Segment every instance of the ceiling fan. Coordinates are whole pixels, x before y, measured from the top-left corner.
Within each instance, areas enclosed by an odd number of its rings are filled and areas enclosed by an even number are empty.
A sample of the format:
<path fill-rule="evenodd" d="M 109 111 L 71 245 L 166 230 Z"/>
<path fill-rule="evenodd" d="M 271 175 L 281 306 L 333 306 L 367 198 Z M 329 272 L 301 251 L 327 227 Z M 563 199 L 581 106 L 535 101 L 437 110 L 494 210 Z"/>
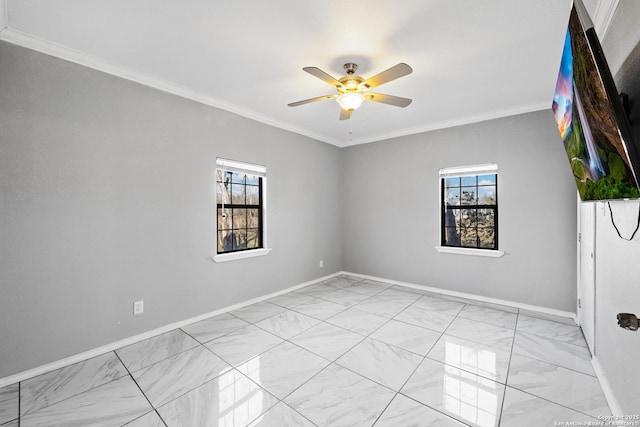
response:
<path fill-rule="evenodd" d="M 357 64 L 347 62 L 344 66 L 347 75 L 339 79 L 335 78 L 316 67 L 303 67 L 304 71 L 320 79 L 336 88 L 337 93 L 304 100 L 288 104 L 289 107 L 294 107 L 309 103 L 330 99 L 336 99 L 341 108 L 340 115 L 340 120 L 350 119 L 352 112 L 362 104 L 364 100 L 382 103 L 404 108 L 411 103 L 411 99 L 378 93 L 368 91 L 376 87 L 412 73 L 412 68 L 404 63 L 400 63 L 368 79 L 355 75 Z"/>

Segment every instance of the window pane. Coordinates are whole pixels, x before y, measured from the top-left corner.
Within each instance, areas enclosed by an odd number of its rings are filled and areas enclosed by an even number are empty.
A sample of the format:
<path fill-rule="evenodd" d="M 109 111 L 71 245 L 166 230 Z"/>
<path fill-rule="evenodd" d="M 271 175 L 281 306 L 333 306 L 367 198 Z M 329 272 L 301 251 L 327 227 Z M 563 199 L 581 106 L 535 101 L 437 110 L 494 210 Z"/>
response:
<path fill-rule="evenodd" d="M 257 229 L 248 229 L 247 232 L 247 246 L 246 244 L 247 249 L 258 248 L 260 247 L 259 236 L 259 230 Z"/>
<path fill-rule="evenodd" d="M 237 172 L 233 172 L 232 175 L 232 183 L 236 183 L 243 184 L 245 183 L 245 176 L 247 176 L 243 173 Z"/>
<path fill-rule="evenodd" d="M 492 249 L 496 247 L 495 242 L 495 228 L 479 228 L 478 230 L 479 246 L 482 248 L 492 248 Z"/>
<path fill-rule="evenodd" d="M 449 205 L 455 206 L 460 204 L 460 188 L 457 188 L 453 189 L 447 189 L 445 195 L 445 203 Z"/>
<path fill-rule="evenodd" d="M 495 228 L 495 211 L 492 209 L 478 209 L 478 227 L 488 227 Z"/>
<path fill-rule="evenodd" d="M 496 177 L 495 173 L 490 175 L 479 175 L 478 178 L 478 184 L 479 186 L 486 185 L 494 185 L 495 187 L 496 181 Z"/>
<path fill-rule="evenodd" d="M 477 225 L 477 210 L 475 209 L 464 209 L 462 212 L 462 218 L 461 222 L 464 227 L 474 227 L 474 229 Z"/>
<path fill-rule="evenodd" d="M 259 193 L 259 189 L 261 189 L 257 186 L 247 185 L 246 188 L 246 204 L 249 205 L 259 205 L 260 200 Z"/>
<path fill-rule="evenodd" d="M 496 193 L 495 186 L 484 186 L 482 187 L 478 187 L 478 200 L 479 198 L 478 204 L 485 205 L 496 205 Z"/>
<path fill-rule="evenodd" d="M 247 209 L 247 228 L 258 228 L 259 226 L 259 209 L 255 208 L 257 209 Z"/>
<path fill-rule="evenodd" d="M 445 206 L 444 219 L 444 226 L 455 226 L 457 223 L 456 219 L 456 215 L 459 211 L 456 209 L 446 209 L 446 207 Z"/>
<path fill-rule="evenodd" d="M 462 246 L 471 247 L 477 247 L 477 232 L 475 228 L 471 227 L 468 228 L 464 227 L 461 230 L 461 236 Z"/>
<path fill-rule="evenodd" d="M 445 178 L 445 187 L 448 188 L 455 187 L 459 187 L 460 185 L 460 177 L 455 177 L 451 178 Z"/>
<path fill-rule="evenodd" d="M 233 227 L 231 222 L 232 218 L 231 213 L 232 215 L 232 210 L 227 208 L 223 209 L 218 208 L 217 211 L 217 224 L 218 222 L 217 229 L 220 230 L 229 230 Z"/>
<path fill-rule="evenodd" d="M 462 187 L 461 190 L 461 204 L 464 205 L 473 205 L 477 204 L 477 198 L 476 187 Z"/>
<path fill-rule="evenodd" d="M 461 240 L 460 242 L 460 238 L 459 229 L 454 226 L 455 227 L 445 227 L 445 243 L 446 245 L 455 246 L 460 246 Z"/>
<path fill-rule="evenodd" d="M 247 234 L 246 230 L 234 230 L 235 239 L 234 243 L 233 250 L 246 249 L 247 247 Z"/>
<path fill-rule="evenodd" d="M 463 176 L 465 177 L 461 177 L 461 186 L 475 186 L 476 184 L 476 176 Z"/>
<path fill-rule="evenodd" d="M 260 177 L 253 175 L 246 175 L 246 184 L 250 185 L 254 185 L 258 186 L 259 184 Z"/>
<path fill-rule="evenodd" d="M 218 243 L 217 245 L 218 249 L 218 253 L 232 251 L 234 247 L 234 240 L 235 236 L 231 230 L 218 231 Z"/>
<path fill-rule="evenodd" d="M 242 209 L 234 208 L 233 211 L 233 228 L 236 229 L 242 229 L 246 228 L 246 209 Z"/>
<path fill-rule="evenodd" d="M 241 184 L 232 184 L 232 203 L 235 204 L 245 204 L 245 186 Z"/>
<path fill-rule="evenodd" d="M 224 181 L 217 180 L 215 184 L 216 190 L 216 203 L 230 203 L 230 195 L 229 193 L 230 189 L 230 185 L 227 181 L 226 186 Z M 218 177 L 223 177 L 220 173 Z"/>

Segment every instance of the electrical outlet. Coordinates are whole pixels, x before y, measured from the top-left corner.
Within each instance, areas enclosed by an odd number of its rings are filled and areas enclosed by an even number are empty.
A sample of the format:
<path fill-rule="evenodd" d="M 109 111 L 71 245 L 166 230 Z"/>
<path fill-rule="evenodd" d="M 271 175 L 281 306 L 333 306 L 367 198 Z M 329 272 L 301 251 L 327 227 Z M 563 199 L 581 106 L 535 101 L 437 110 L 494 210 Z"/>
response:
<path fill-rule="evenodd" d="M 141 301 L 135 301 L 133 305 L 133 314 L 135 315 L 139 315 L 143 313 L 144 309 L 144 304 L 143 300 L 139 300 Z"/>
<path fill-rule="evenodd" d="M 320 260 L 319 263 L 319 267 L 322 268 L 324 267 L 324 263 L 323 260 Z"/>

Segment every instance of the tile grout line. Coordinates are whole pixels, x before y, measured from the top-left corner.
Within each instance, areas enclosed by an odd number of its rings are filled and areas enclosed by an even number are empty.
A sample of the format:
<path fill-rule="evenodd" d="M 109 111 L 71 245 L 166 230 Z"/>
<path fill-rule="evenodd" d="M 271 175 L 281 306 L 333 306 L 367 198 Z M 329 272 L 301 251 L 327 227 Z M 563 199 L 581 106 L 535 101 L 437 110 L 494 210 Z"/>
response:
<path fill-rule="evenodd" d="M 320 322 L 288 338 L 283 340 L 284 342 L 288 342 L 293 345 L 311 353 L 328 361 L 329 363 L 322 369 L 306 381 L 300 385 L 296 388 L 290 393 L 282 399 L 275 398 L 279 401 L 290 407 L 284 400 L 285 399 L 299 389 L 308 383 L 314 378 L 322 372 L 329 368 L 330 366 L 335 365 L 341 368 L 346 369 L 351 372 L 377 384 L 388 389 L 388 387 L 373 380 L 339 364 L 335 362 L 355 347 L 363 342 L 364 340 L 369 339 L 376 340 L 370 337 L 378 330 L 386 325 L 392 321 L 390 320 L 395 320 L 395 317 L 411 306 L 414 306 L 415 302 L 419 300 L 421 296 L 414 301 L 408 305 L 401 311 L 395 315 L 390 318 L 385 316 L 381 316 L 386 318 L 386 322 L 381 325 L 366 335 L 362 335 L 358 334 L 362 339 L 352 346 L 341 355 L 337 357 L 334 361 L 332 361 L 311 351 L 292 342 L 290 340 L 316 326 L 323 324 L 323 323 L 329 325 L 334 326 L 352 333 L 354 332 L 338 325 L 334 325 L 328 322 L 328 320 L 352 308 L 357 309 L 357 305 L 360 304 L 369 299 L 375 297 L 379 294 L 390 288 L 388 287 L 374 294 L 359 294 L 368 297 L 353 305 L 347 306 L 340 312 L 336 314 L 325 319 L 319 319 L 313 316 L 310 316 L 303 313 L 298 312 L 295 310 L 296 306 L 292 307 L 280 306 L 287 310 L 291 310 L 306 316 L 310 317 L 319 321 Z M 409 380 L 415 373 L 415 372 L 428 356 L 426 355 L 422 356 L 422 360 L 408 377 L 404 384 L 400 388 L 404 387 Z M 385 407 L 380 414 L 373 423 L 377 422 L 382 415 L 399 393 L 401 395 L 400 391 L 396 391 L 393 398 L 390 401 Z M 440 332 L 440 336 L 436 339 L 431 347 L 427 352 L 427 354 L 430 352 L 440 338 L 445 335 L 446 329 L 445 327 L 445 331 Z M 454 317 L 454 319 L 458 317 L 468 320 L 474 320 L 472 319 L 468 319 L 459 316 L 460 313 L 465 306 L 470 305 L 469 303 L 463 303 L 463 306 Z M 314 296 L 306 294 L 303 295 L 311 298 L 315 298 L 330 302 L 335 304 L 334 301 L 327 300 L 321 297 Z M 336 292 L 341 290 L 345 290 L 351 292 L 347 289 L 349 286 L 342 288 L 337 288 Z M 510 368 L 511 356 L 513 353 L 513 341 L 512 343 L 509 364 Z M 432 329 L 422 327 L 417 325 L 413 325 L 421 328 L 426 330 L 430 330 Z M 515 339 L 515 336 L 517 326 L 513 330 L 513 335 Z M 390 346 L 396 348 L 393 344 L 383 343 Z M 306 419 L 306 417 L 298 412 L 292 408 L 295 412 L 301 415 Z M 502 416 L 502 405 L 501 410 L 500 416 Z M 258 326 L 254 324 L 256 323 L 250 323 L 262 329 Z M 505 378 L 505 388 L 507 381 Z M 450 322 L 447 328 L 452 324 Z M 504 393 L 503 395 L 503 404 L 504 402 Z M 424 405 L 422 402 L 417 402 L 423 405 Z M 427 405 L 426 406 L 432 409 L 434 409 Z M 278 305 L 276 302 L 272 304 Z M 375 314 L 374 312 L 370 314 Z M 496 326 L 495 324 L 491 326 Z M 438 330 L 434 332 L 439 332 Z M 272 333 L 267 331 L 265 332 Z M 411 352 L 412 354 L 416 353 Z M 447 416 L 449 415 L 443 414 Z M 516 322 L 517 325 L 517 319 Z M 508 377 L 508 371 L 507 374 Z"/>
<path fill-rule="evenodd" d="M 529 355 L 525 355 L 517 352 L 514 352 L 514 354 L 537 361 L 549 364 L 554 366 L 560 368 L 579 374 L 585 375 L 590 377 L 593 378 L 598 379 L 596 375 L 592 375 L 572 368 L 565 367 L 549 361 L 536 358 Z"/>
<path fill-rule="evenodd" d="M 91 391 L 127 376 L 128 371 L 121 376 L 118 376 L 114 378 L 110 377 L 108 381 L 91 387 L 87 389 L 70 395 L 62 399 L 46 405 L 37 409 L 24 414 L 25 417 L 45 409 L 61 403 L 85 393 Z M 67 368 L 76 364 L 74 364 L 38 375 L 22 381 L 18 382 L 20 391 L 22 388 L 22 383 L 40 376 L 47 375 L 53 372 Z M 113 353 L 116 351 L 112 350 L 76 363 L 81 364 L 93 359 Z M 19 394 L 19 405 L 20 411 L 22 406 L 21 397 Z M 126 368 L 118 356 L 115 354 L 119 361 L 123 366 L 126 370 Z M 23 414 L 19 413 L 19 419 L 22 420 Z"/>
<path fill-rule="evenodd" d="M 401 391 L 410 380 L 418 369 L 426 359 L 442 364 L 446 366 L 451 366 L 464 372 L 467 372 L 479 378 L 487 379 L 498 384 L 503 384 L 498 381 L 490 379 L 476 373 L 471 372 L 459 367 L 453 366 L 441 361 L 429 358 L 428 355 L 440 339 L 445 335 L 447 330 L 453 322 L 452 320 L 441 334 L 424 356 L 422 361 L 418 364 L 414 370 L 409 376 L 400 389 L 396 394 L 394 398 L 399 394 L 433 410 L 440 413 L 449 418 L 453 419 L 466 425 L 467 424 L 436 408 L 434 408 L 403 393 Z M 454 320 L 459 317 L 460 312 L 468 305 L 474 305 L 469 303 L 462 303 L 463 305 L 455 316 L 453 316 Z M 501 404 L 500 417 L 502 413 L 502 406 Z M 506 377 L 504 386 L 506 391 Z M 514 328 L 514 336 L 515 334 L 515 326 Z M 504 400 L 504 393 L 503 395 L 503 402 Z M 464 318 L 461 319 L 470 320 Z"/>
<path fill-rule="evenodd" d="M 470 317 L 461 316 L 460 314 L 465 309 L 463 308 L 460 313 L 459 313 L 455 316 L 463 319 L 481 323 L 492 326 L 501 327 L 507 329 L 512 329 L 502 325 L 498 325 L 494 323 L 490 323 L 486 321 L 482 320 L 474 319 Z M 504 311 L 503 313 L 516 315 L 516 320 L 517 318 L 517 313 L 513 313 Z M 467 303 L 466 302 L 465 307 L 469 305 L 476 306 L 476 307 L 487 308 L 485 307 L 478 306 L 471 304 Z M 514 326 L 513 330 L 514 328 L 515 330 L 515 324 Z M 499 310 L 494 310 L 497 311 L 501 311 Z"/>
<path fill-rule="evenodd" d="M 202 343 L 194 338 L 189 334 L 185 332 L 180 328 L 175 329 L 167 332 L 179 331 L 195 341 L 196 345 L 183 349 L 175 353 L 154 362 L 138 368 L 132 371 L 125 365 L 120 356 L 117 352 L 118 349 L 114 350 L 113 351 L 121 362 L 125 368 L 129 373 L 138 371 L 149 368 L 162 362 L 164 362 L 176 356 L 180 355 L 196 348 L 202 345 Z"/>
<path fill-rule="evenodd" d="M 254 324 L 263 321 L 261 320 L 254 323 L 251 323 L 251 325 L 255 326 L 262 330 L 283 340 L 283 342 L 279 343 L 274 346 L 247 360 L 243 364 L 258 357 L 263 354 L 285 343 L 285 342 L 297 347 L 314 355 L 323 359 L 328 362 L 328 364 L 308 379 L 301 384 L 295 388 L 289 393 L 281 399 L 273 394 L 269 390 L 262 386 L 256 383 L 248 376 L 243 373 L 233 365 L 229 364 L 232 368 L 234 370 L 238 372 L 246 378 L 264 390 L 271 395 L 278 401 L 290 408 L 301 416 L 308 420 L 313 424 L 316 425 L 315 423 L 310 420 L 305 416 L 294 408 L 286 403 L 285 399 L 308 383 L 314 378 L 333 364 L 335 364 L 335 362 L 328 359 L 296 344 L 296 343 L 290 341 L 290 339 L 305 332 L 306 331 L 322 323 L 330 324 L 322 320 L 317 324 L 310 327 L 294 335 L 288 339 L 283 338 L 269 331 L 265 330 Z M 259 417 L 267 412 L 273 408 L 277 403 L 276 404 L 267 409 L 267 410 L 250 421 L 249 424 L 254 421 Z M 363 341 L 367 337 L 363 337 L 361 340 L 352 347 L 350 349 L 346 350 L 344 354 Z M 220 356 L 211 349 L 206 348 L 215 355 L 223 360 Z M 350 308 L 348 306 L 345 310 Z M 340 327 L 336 325 L 332 325 L 338 327 Z M 340 365 L 336 364 L 336 365 L 341 367 Z M 312 318 L 312 316 L 307 316 Z"/>
<path fill-rule="evenodd" d="M 549 399 L 544 397 L 539 396 L 528 391 L 520 389 L 520 388 L 512 386 L 507 386 L 515 390 L 517 390 L 521 392 L 550 403 L 578 413 L 582 415 L 584 415 L 595 420 L 597 418 L 580 410 L 575 409 L 570 407 L 566 405 Z"/>
<path fill-rule="evenodd" d="M 378 416 L 376 418 L 371 425 L 371 427 L 375 426 L 375 425 L 380 419 L 391 404 L 396 398 L 398 396 L 399 392 L 394 390 L 395 394 L 394 395 L 391 399 L 385 406 Z"/>
<path fill-rule="evenodd" d="M 537 395 L 530 392 L 517 387 L 506 384 L 506 386 L 551 403 L 565 408 L 573 411 L 587 416 L 594 419 L 596 418 L 591 415 L 565 405 Z M 561 366 L 553 363 L 517 353 L 514 353 L 520 356 L 539 361 L 561 368 L 571 371 L 578 374 L 586 375 L 590 377 L 595 379 L 599 385 L 599 381 L 597 377 L 572 369 Z M 516 324 L 516 328 L 514 332 L 514 345 L 515 343 L 515 332 L 517 332 L 517 322 Z M 511 359 L 510 357 L 509 369 L 508 374 L 511 367 Z M 518 315 L 518 321 L 519 319 L 519 313 Z M 512 350 L 512 356 L 513 354 L 513 348 Z M 503 399 L 503 405 L 504 403 L 504 397 Z M 506 389 L 505 392 L 506 395 Z"/>
<path fill-rule="evenodd" d="M 256 383 L 249 376 L 244 374 L 238 369 L 232 365 L 233 368 L 235 369 L 248 379 L 258 385 L 258 387 L 262 388 L 274 397 L 278 402 L 267 410 L 250 421 L 247 425 L 249 425 L 274 407 L 279 403 L 285 405 L 308 421 L 312 424 L 317 427 L 317 424 L 287 403 L 285 399 L 309 382 L 323 371 L 333 364 L 334 362 L 329 360 L 324 357 L 298 345 L 289 340 L 320 324 L 319 323 L 298 333 L 288 339 L 285 339 L 268 331 L 264 331 L 284 340 L 282 342 L 247 360 L 243 364 L 248 362 L 273 349 L 285 343 L 288 343 L 312 354 L 323 359 L 329 363 L 307 380 L 305 381 L 281 399 L 270 392 L 267 388 Z"/>
<path fill-rule="evenodd" d="M 570 345 L 588 350 L 588 346 L 584 346 L 570 342 L 551 337 L 539 334 L 539 333 L 521 330 L 520 332 L 530 334 L 539 337 L 547 339 L 556 341 L 564 344 L 568 344 Z M 578 326 L 575 328 L 578 328 L 584 340 L 584 336 L 582 334 L 581 328 Z M 558 322 L 553 322 L 556 323 Z"/>
<path fill-rule="evenodd" d="M 124 363 L 118 354 L 117 354 L 115 350 L 113 352 L 116 356 L 122 365 L 126 370 L 128 374 L 136 386 L 147 401 L 153 410 L 151 412 L 155 412 L 158 416 L 164 425 L 167 426 L 166 422 L 164 420 L 159 413 L 157 409 L 151 402 L 134 377 L 129 369 Z M 125 426 L 135 420 L 145 415 L 150 412 L 146 413 L 141 415 L 141 416 L 131 420 L 125 424 Z"/>
<path fill-rule="evenodd" d="M 342 311 L 328 318 L 323 320 L 314 318 L 313 316 L 308 316 L 321 322 L 308 328 L 298 333 L 287 339 L 277 336 L 285 341 L 273 347 L 266 351 L 268 351 L 286 342 L 312 354 L 325 360 L 329 362 L 327 365 L 317 372 L 312 376 L 301 384 L 295 388 L 289 393 L 281 399 L 275 396 L 278 401 L 281 402 L 308 420 L 313 424 L 316 425 L 313 421 L 309 420 L 308 418 L 298 411 L 293 407 L 285 402 L 285 399 L 307 384 L 324 371 L 334 364 L 339 367 L 346 369 L 371 381 L 370 379 L 354 372 L 336 363 L 335 362 L 324 357 L 295 343 L 290 340 L 314 327 L 319 325 L 323 323 L 334 326 L 349 332 L 356 333 L 352 331 L 330 323 L 325 321 L 333 317 L 334 317 L 343 312 L 353 307 L 354 306 L 349 306 Z M 338 359 L 348 352 L 365 340 L 368 336 L 363 336 L 359 334 L 356 334 L 363 338 L 358 342 L 348 349 L 341 355 L 334 360 Z M 333 301 L 323 300 L 326 301 L 331 302 Z M 259 356 L 257 354 L 254 358 Z M 265 332 L 272 333 L 267 331 Z"/>
<path fill-rule="evenodd" d="M 206 346 L 206 344 L 223 337 L 225 337 L 238 331 L 249 326 L 253 325 L 254 324 L 248 322 L 245 320 L 235 316 L 232 316 L 235 318 L 239 320 L 243 321 L 247 323 L 247 325 L 240 326 L 239 328 L 230 331 L 222 335 L 216 337 L 204 342 L 201 341 L 190 333 L 186 331 L 182 328 L 183 327 L 177 329 L 179 329 L 184 333 L 189 336 L 193 339 L 201 344 Z M 208 318 L 212 319 L 219 316 L 215 316 L 211 318 Z M 209 319 L 204 319 L 204 320 L 208 320 Z"/>
<path fill-rule="evenodd" d="M 597 378 L 597 375 L 593 375 L 576 369 L 560 365 L 556 363 L 550 361 L 537 358 L 530 355 L 522 354 L 516 351 L 515 354 L 535 360 L 549 364 L 568 370 L 578 373 L 590 376 L 590 377 Z M 528 334 L 527 332 L 519 331 L 516 330 L 516 336 L 518 332 L 519 333 L 523 333 Z M 535 337 L 540 337 L 539 335 L 531 334 L 537 336 Z M 570 344 L 566 343 L 560 342 L 562 344 Z M 580 346 L 574 346 L 580 348 Z M 514 343 L 515 345 L 515 338 Z M 588 365 L 591 366 L 591 364 Z"/>
<path fill-rule="evenodd" d="M 385 385 L 374 380 L 336 362 L 342 357 L 354 348 L 359 345 L 367 339 L 374 339 L 369 337 L 385 325 L 389 323 L 394 318 L 386 318 L 385 316 L 386 322 L 381 325 L 367 335 L 356 334 L 363 338 L 348 349 L 334 360 L 332 361 L 305 348 L 287 339 L 285 341 L 326 360 L 330 363 L 293 390 L 282 399 L 282 403 L 287 404 L 284 400 L 285 399 L 307 384 L 320 374 L 331 366 L 334 365 L 339 368 L 344 369 L 367 380 L 379 385 L 380 386 L 395 392 L 394 396 L 380 413 L 374 422 L 375 423 L 394 399 L 398 392 Z M 359 303 L 346 307 L 347 309 L 319 322 L 334 326 L 349 332 L 355 333 L 355 332 L 343 327 L 336 325 L 334 325 L 326 321 L 350 309 L 355 308 Z M 317 325 L 315 325 L 289 338 L 297 336 Z M 373 296 L 367 296 L 369 297 L 361 301 L 362 303 Z M 389 344 L 383 343 L 392 347 L 399 348 Z M 420 364 L 418 364 L 411 375 L 412 375 Z M 295 411 L 295 407 L 291 409 Z M 408 350 L 400 349 L 406 351 Z"/>
<path fill-rule="evenodd" d="M 458 420 L 441 411 L 402 393 L 401 391 L 411 379 L 417 371 L 427 358 L 427 356 L 435 346 L 445 333 L 446 327 L 445 330 L 441 332 L 439 337 L 434 341 L 430 348 L 426 351 L 424 356 L 422 356 L 422 360 L 417 365 L 396 393 L 385 409 L 376 420 L 376 423 L 391 403 L 399 394 L 416 402 L 433 410 L 442 414 L 448 418 Z"/>
<path fill-rule="evenodd" d="M 502 420 L 503 413 L 504 409 L 504 404 L 506 396 L 508 385 L 509 380 L 509 376 L 515 344 L 515 340 L 518 323 L 520 314 L 520 310 L 518 308 L 518 312 L 516 315 L 516 321 L 513 332 L 513 336 L 511 349 L 509 357 L 509 361 L 505 378 L 505 385 L 504 383 L 505 388 L 503 394 L 500 409 L 500 415 L 498 418 L 498 426 Z"/>
<path fill-rule="evenodd" d="M 286 396 L 282 399 L 276 398 L 279 401 L 286 405 L 285 399 L 296 391 L 301 388 L 322 372 L 327 369 L 332 365 L 338 366 L 377 384 L 388 389 L 389 387 L 350 369 L 339 364 L 337 361 L 339 359 L 358 345 L 362 343 L 364 340 L 369 339 L 376 340 L 370 336 L 374 334 L 374 333 L 395 319 L 395 317 L 411 306 L 413 306 L 418 300 L 422 298 L 422 295 L 420 296 L 411 303 L 403 308 L 404 309 L 390 318 L 383 316 L 387 321 L 366 335 L 360 335 L 362 339 L 352 346 L 341 355 L 337 357 L 334 361 L 328 359 L 294 343 L 290 339 L 302 334 L 312 328 L 323 323 L 337 327 L 345 330 L 350 332 L 354 332 L 350 330 L 337 325 L 334 325 L 326 321 L 350 309 L 357 309 L 357 305 L 358 305 L 370 299 L 383 292 L 384 290 L 390 288 L 385 288 L 379 292 L 372 295 L 366 295 L 366 298 L 359 302 L 354 305 L 346 306 L 344 310 L 326 319 L 318 319 L 300 312 L 300 314 L 310 317 L 314 319 L 319 320 L 319 323 L 308 328 L 287 339 L 283 339 L 283 342 L 287 342 L 326 360 L 330 363 L 315 374 L 310 378 L 297 387 Z M 407 378 L 407 379 L 400 388 L 404 387 L 409 380 L 422 363 L 427 357 L 427 355 L 435 345 L 440 338 L 445 334 L 446 329 L 450 326 L 452 322 L 451 321 L 445 330 L 441 332 L 439 330 L 434 332 L 440 332 L 440 336 L 434 342 L 431 347 L 424 356 L 418 355 L 422 357 L 422 361 L 416 365 L 416 368 L 412 372 Z M 390 389 L 395 392 L 394 396 L 385 407 L 378 417 L 374 423 L 381 417 L 384 412 L 388 407 L 393 400 L 401 392 Z M 453 319 L 457 318 L 459 314 L 465 306 L 470 305 L 467 303 L 462 303 L 463 305 L 456 315 L 451 317 L 453 317 Z M 290 310 L 295 311 L 295 307 L 291 308 L 282 306 L 285 310 Z M 313 297 L 316 298 L 321 299 L 335 304 L 335 302 L 327 300 L 323 298 L 319 297 Z M 427 330 L 431 330 L 432 329 L 422 327 L 417 325 L 412 325 Z M 348 287 L 341 288 L 336 291 L 344 290 L 348 291 Z M 388 345 L 394 348 L 398 348 L 403 349 L 387 343 L 383 344 Z M 264 330 L 255 324 L 261 321 L 259 321 L 251 324 L 257 327 Z M 266 351 L 265 352 L 270 350 L 276 347 L 277 345 Z M 273 317 L 279 314 L 271 316 L 266 319 Z M 271 334 L 273 334 L 269 331 L 264 331 Z M 276 302 L 272 304 L 278 305 Z M 425 405 L 432 409 L 434 409 L 427 405 Z M 415 354 L 415 353 L 409 351 L 410 353 Z M 481 378 L 483 376 L 477 375 Z M 423 405 L 424 403 L 418 402 Z M 369 314 L 375 314 L 374 312 Z M 403 322 L 410 325 L 409 323 Z M 259 355 L 253 356 L 258 357 Z M 278 337 L 282 339 L 282 337 Z M 283 343 L 277 344 L 279 345 Z M 212 352 L 214 351 L 210 349 Z M 292 408 L 294 411 L 296 410 Z M 515 328 L 514 333 L 515 335 Z"/>

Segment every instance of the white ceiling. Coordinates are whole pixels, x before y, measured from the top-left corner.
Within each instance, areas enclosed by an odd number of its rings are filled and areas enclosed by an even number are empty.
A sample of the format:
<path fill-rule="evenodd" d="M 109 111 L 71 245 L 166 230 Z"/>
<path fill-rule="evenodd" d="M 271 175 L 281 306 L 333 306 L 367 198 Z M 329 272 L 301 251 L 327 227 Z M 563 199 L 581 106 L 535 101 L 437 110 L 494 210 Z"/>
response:
<path fill-rule="evenodd" d="M 262 1 L 232 0 L 0 0 L 0 39 L 48 53 L 339 146 L 344 146 L 546 108 L 551 105 L 571 0 L 394 0 L 329 0 L 321 1 L 281 0 Z M 352 115 L 353 141 L 349 141 L 349 121 L 338 121 L 339 107 L 333 99 L 292 108 L 287 103 L 336 92 L 334 88 L 301 70 L 304 66 L 315 66 L 338 78 L 343 75 L 342 63 L 357 62 L 359 74 L 367 78 L 402 61 L 410 64 L 414 73 L 375 89 L 380 92 L 414 99 L 412 104 L 404 109 L 378 103 L 366 103 Z M 596 0 L 584 0 L 591 13 L 612 14 Z M 606 18 L 593 16 L 596 24 Z"/>

